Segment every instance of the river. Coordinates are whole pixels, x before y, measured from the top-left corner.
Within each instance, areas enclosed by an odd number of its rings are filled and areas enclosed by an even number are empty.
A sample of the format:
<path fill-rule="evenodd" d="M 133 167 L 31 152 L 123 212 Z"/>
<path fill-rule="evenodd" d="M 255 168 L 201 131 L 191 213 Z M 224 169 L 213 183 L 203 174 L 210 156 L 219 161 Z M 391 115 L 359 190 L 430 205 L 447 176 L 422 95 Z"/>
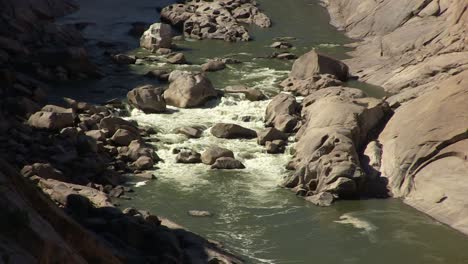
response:
<path fill-rule="evenodd" d="M 321 208 L 306 202 L 289 191 L 277 186 L 286 173 L 285 166 L 291 157 L 290 150 L 294 145 L 292 138 L 286 154 L 270 155 L 253 140 L 231 140 L 214 138 L 209 132 L 209 127 L 218 122 L 231 122 L 258 130 L 263 128 L 262 116 L 269 101 L 251 102 L 235 96 L 228 96 L 216 101 L 211 101 L 204 108 L 190 109 L 171 108 L 171 114 L 145 114 L 134 109 L 130 118 L 157 129 L 157 153 L 163 160 L 154 172 L 158 180 L 138 184 L 129 201 L 120 201 L 122 207 L 133 206 L 164 216 L 205 237 L 223 242 L 227 248 L 239 254 L 249 263 L 360 263 L 468 263 L 468 238 L 395 199 L 379 200 L 339 201 L 331 207 Z M 346 44 L 352 41 L 330 26 L 327 11 L 314 0 L 260 0 L 261 8 L 273 19 L 274 27 L 267 29 L 248 27 L 254 40 L 247 43 L 228 43 L 212 40 L 175 42 L 193 65 L 177 66 L 182 69 L 199 70 L 199 64 L 210 58 L 231 55 L 244 63 L 230 66 L 224 71 L 208 74 L 215 86 L 220 89 L 228 85 L 243 84 L 258 89 L 271 96 L 279 92 L 277 83 L 286 77 L 293 62 L 260 58 L 275 51 L 268 47 L 276 37 L 294 37 L 292 53 L 300 55 L 314 48 L 338 58 L 346 58 Z M 102 59 L 102 50 L 95 47 L 98 41 L 117 43 L 130 54 L 149 55 L 145 51 L 137 49 L 138 41 L 127 34 L 131 22 L 154 22 L 158 19 L 156 7 L 172 1 L 78 0 L 82 10 L 63 19 L 63 23 L 85 22 L 90 24 L 84 31 L 90 49 L 107 76 L 100 80 L 77 82 L 73 84 L 58 85 L 54 91 L 55 96 L 69 96 L 82 100 L 97 102 L 124 97 L 127 91 L 141 84 L 159 83 L 141 76 L 150 69 L 175 67 L 157 61 L 128 67 L 111 65 Z M 204 164 L 191 165 L 177 164 L 172 149 L 178 147 L 188 147 L 201 152 L 212 144 L 231 149 L 246 166 L 246 170 L 222 171 L 211 170 Z M 200 125 L 207 128 L 201 139 L 189 139 L 174 133 L 174 129 L 189 125 Z M 352 81 L 349 86 L 361 88 L 371 96 L 380 97 L 386 95 L 380 88 Z M 213 217 L 197 218 L 188 215 L 187 210 L 209 210 Z"/>

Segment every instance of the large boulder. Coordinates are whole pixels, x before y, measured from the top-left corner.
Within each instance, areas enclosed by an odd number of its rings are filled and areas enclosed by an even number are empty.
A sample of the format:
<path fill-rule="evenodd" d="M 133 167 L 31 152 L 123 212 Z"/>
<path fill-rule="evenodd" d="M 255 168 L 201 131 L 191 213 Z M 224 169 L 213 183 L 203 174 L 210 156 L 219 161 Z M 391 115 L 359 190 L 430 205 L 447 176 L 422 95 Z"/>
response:
<path fill-rule="evenodd" d="M 340 61 L 316 52 L 314 49 L 298 58 L 294 63 L 291 72 L 289 76 L 294 78 L 301 79 L 307 79 L 312 77 L 317 74 L 329 74 L 333 75 L 338 79 L 342 81 L 346 81 L 349 76 L 349 70 L 347 65 Z"/>
<path fill-rule="evenodd" d="M 214 146 L 216 147 L 211 147 L 203 152 L 201 155 L 201 161 L 205 164 L 210 165 L 214 164 L 216 160 L 222 157 L 227 157 L 234 158 L 234 154 L 231 150 Z"/>
<path fill-rule="evenodd" d="M 282 140 L 286 140 L 288 139 L 288 135 L 280 131 L 273 127 L 269 127 L 271 128 L 266 128 L 265 130 L 258 132 L 258 136 L 257 141 L 259 145 L 264 145 L 268 142 L 271 141 Z"/>
<path fill-rule="evenodd" d="M 75 115 L 73 109 L 69 108 L 69 109 L 51 105 L 46 105 L 41 111 L 37 112 L 30 116 L 28 120 L 28 124 L 33 127 L 52 130 L 59 130 L 68 127 L 73 126 L 74 124 Z"/>
<path fill-rule="evenodd" d="M 466 180 L 468 175 L 468 111 L 468 70 L 441 83 L 437 89 L 399 107 L 380 135 L 378 140 L 382 147 L 381 164 L 380 171 L 384 177 L 388 178 L 390 189 L 394 197 L 403 197 L 405 202 L 441 221 L 463 232 L 468 234 L 468 184 Z"/>
<path fill-rule="evenodd" d="M 191 150 L 184 149 L 180 151 L 176 157 L 176 162 L 179 163 L 191 164 L 196 163 L 201 163 L 201 154 L 195 151 Z"/>
<path fill-rule="evenodd" d="M 210 80 L 203 75 L 187 72 L 175 71 L 170 74 L 169 80 L 171 81 L 168 89 L 164 93 L 164 98 L 167 104 L 182 108 L 186 108 L 200 106 L 208 100 L 217 96 L 217 93 Z"/>
<path fill-rule="evenodd" d="M 138 160 L 141 157 L 148 157 L 155 161 L 159 159 L 152 147 L 150 145 L 143 142 L 139 140 L 134 140 L 128 145 L 128 149 L 125 154 L 130 160 L 134 161 Z"/>
<path fill-rule="evenodd" d="M 210 60 L 201 66 L 203 71 L 211 72 L 218 71 L 222 70 L 226 68 L 226 64 L 223 61 L 219 60 Z"/>
<path fill-rule="evenodd" d="M 211 134 L 216 137 L 220 138 L 235 139 L 240 139 L 244 138 L 247 139 L 254 138 L 257 136 L 257 132 L 254 130 L 242 127 L 242 126 L 236 124 L 224 123 L 218 123 L 211 128 Z"/>
<path fill-rule="evenodd" d="M 333 75 L 329 74 L 316 74 L 306 79 L 300 79 L 293 77 L 289 77 L 279 84 L 281 85 L 284 91 L 294 93 L 292 94 L 303 96 L 307 96 L 315 91 L 329 87 L 340 86 L 344 84 Z"/>
<path fill-rule="evenodd" d="M 160 113 L 166 111 L 166 103 L 163 94 L 164 90 L 161 88 L 155 87 L 151 85 L 145 85 L 134 89 L 127 93 L 127 97 L 130 104 L 146 113 Z"/>
<path fill-rule="evenodd" d="M 298 132 L 294 158 L 289 166 L 296 169 L 295 173 L 285 179 L 284 186 L 291 188 L 299 194 L 307 196 L 316 195 L 325 192 L 331 193 L 334 197 L 343 199 L 357 197 L 361 192 L 366 182 L 366 177 L 361 166 L 357 150 L 362 148 L 367 142 L 370 133 L 384 121 L 389 109 L 388 104 L 380 100 L 372 98 L 355 98 L 333 93 L 326 93 L 325 90 L 334 88 L 328 88 L 312 94 L 304 100 L 302 114 L 305 121 L 304 124 Z"/>
<path fill-rule="evenodd" d="M 140 135 L 130 130 L 124 129 L 125 128 L 120 128 L 112 135 L 111 139 L 116 145 L 121 146 L 128 146 L 133 140 L 137 140 L 141 138 Z"/>
<path fill-rule="evenodd" d="M 294 96 L 284 93 L 280 93 L 271 100 L 266 109 L 265 116 L 265 125 L 268 126 L 274 127 L 280 131 L 288 133 L 297 130 L 298 123 L 300 119 L 299 117 L 300 105 L 296 100 Z"/>
<path fill-rule="evenodd" d="M 153 51 L 155 51 L 160 48 L 171 48 L 172 44 L 172 30 L 170 25 L 161 23 L 155 23 L 150 26 L 148 30 L 143 33 L 140 40 L 140 47 Z"/>

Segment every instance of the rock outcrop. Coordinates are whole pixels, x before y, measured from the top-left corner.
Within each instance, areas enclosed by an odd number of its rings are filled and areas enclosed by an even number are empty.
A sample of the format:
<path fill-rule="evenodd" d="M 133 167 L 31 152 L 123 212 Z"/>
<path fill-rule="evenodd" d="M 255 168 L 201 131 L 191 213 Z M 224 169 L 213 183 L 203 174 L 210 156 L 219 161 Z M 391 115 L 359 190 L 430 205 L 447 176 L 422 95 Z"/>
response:
<path fill-rule="evenodd" d="M 254 24 L 260 27 L 270 27 L 271 23 L 270 19 L 258 9 L 255 2 L 250 0 L 240 0 L 226 1 L 228 0 L 203 1 L 191 0 L 184 3 L 179 3 L 168 6 L 162 9 L 161 14 L 161 19 L 166 22 L 178 28 L 183 30 L 185 36 L 196 39 L 218 39 L 228 41 L 248 41 L 250 36 L 247 30 L 241 23 Z"/>
<path fill-rule="evenodd" d="M 162 23 L 154 23 L 145 31 L 141 37 L 140 42 L 140 46 L 153 52 L 161 48 L 171 49 L 172 45 L 172 30 L 170 25 Z"/>
<path fill-rule="evenodd" d="M 468 18 L 467 4 L 466 0 L 457 1 L 439 0 L 418 1 L 406 0 L 401 1 L 387 0 L 382 1 L 364 0 L 343 0 L 335 1 L 323 0 L 331 15 L 333 25 L 345 30 L 350 37 L 363 39 L 361 43 L 356 43 L 357 49 L 350 53 L 352 58 L 344 61 L 350 66 L 353 74 L 359 76 L 361 80 L 381 86 L 389 92 L 394 94 L 402 92 L 398 97 L 399 102 L 409 100 L 429 90 L 437 83 L 466 69 L 468 64 L 468 54 L 466 41 Z"/>
<path fill-rule="evenodd" d="M 429 92 L 398 108 L 379 137 L 379 142 L 382 146 L 382 153 L 380 170 L 383 176 L 388 178 L 390 189 L 394 197 L 403 197 L 405 202 L 427 213 L 437 219 L 468 234 L 468 200 L 466 194 L 468 186 L 466 179 L 468 175 L 468 103 L 468 70 L 463 73 L 453 77 L 434 87 L 434 91 Z"/>
<path fill-rule="evenodd" d="M 296 145 L 294 159 L 289 166 L 297 171 L 285 179 L 284 186 L 291 188 L 299 194 L 305 196 L 312 196 L 306 200 L 314 202 L 322 200 L 316 198 L 330 192 L 335 198 L 351 198 L 359 196 L 366 181 L 366 176 L 361 167 L 358 152 L 367 142 L 369 134 L 383 120 L 389 110 L 387 104 L 381 100 L 363 97 L 362 92 L 353 88 L 339 87 L 332 87 L 315 92 L 304 99 L 302 112 L 303 124 L 296 136 L 298 141 Z"/>

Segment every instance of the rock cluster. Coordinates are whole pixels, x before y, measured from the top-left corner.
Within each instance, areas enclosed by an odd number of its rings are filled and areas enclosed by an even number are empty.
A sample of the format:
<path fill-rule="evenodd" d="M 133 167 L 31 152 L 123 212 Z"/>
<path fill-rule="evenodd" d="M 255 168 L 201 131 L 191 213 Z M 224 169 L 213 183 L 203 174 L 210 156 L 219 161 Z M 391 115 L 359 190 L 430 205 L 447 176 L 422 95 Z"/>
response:
<path fill-rule="evenodd" d="M 210 1 L 190 0 L 183 3 L 179 3 L 168 6 L 162 9 L 161 14 L 161 19 L 166 22 L 174 26 L 183 30 L 185 36 L 196 39 L 218 39 L 228 41 L 248 41 L 250 36 L 247 30 L 241 23 L 254 24 L 260 27 L 271 27 L 271 20 L 257 8 L 255 1 L 247 0 L 220 0 Z"/>

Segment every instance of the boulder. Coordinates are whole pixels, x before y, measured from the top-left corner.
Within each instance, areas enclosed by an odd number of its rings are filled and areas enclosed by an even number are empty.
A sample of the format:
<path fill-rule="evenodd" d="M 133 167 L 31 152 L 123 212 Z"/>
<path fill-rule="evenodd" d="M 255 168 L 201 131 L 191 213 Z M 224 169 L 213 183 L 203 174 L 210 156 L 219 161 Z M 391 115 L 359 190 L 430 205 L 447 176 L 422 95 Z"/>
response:
<path fill-rule="evenodd" d="M 234 124 L 224 123 L 218 123 L 211 128 L 211 134 L 216 137 L 220 138 L 235 139 L 243 139 L 243 138 L 247 139 L 254 138 L 257 136 L 257 132 L 253 130 Z"/>
<path fill-rule="evenodd" d="M 280 93 L 271 100 L 266 109 L 265 116 L 265 125 L 273 127 L 283 132 L 289 133 L 297 130 L 299 119 L 300 104 L 296 100 L 294 96 L 284 93 Z"/>
<path fill-rule="evenodd" d="M 211 169 L 229 169 L 227 170 L 234 169 L 245 169 L 245 166 L 239 161 L 231 157 L 222 157 L 217 159 L 213 165 L 211 165 Z"/>
<path fill-rule="evenodd" d="M 132 131 L 126 129 L 120 128 L 115 132 L 111 138 L 112 141 L 115 145 L 120 146 L 128 146 L 132 141 L 140 139 L 140 135 Z"/>
<path fill-rule="evenodd" d="M 182 127 L 177 129 L 176 131 L 177 133 L 185 135 L 190 138 L 199 138 L 201 137 L 203 133 L 203 129 L 202 129 L 198 127 L 186 126 L 188 127 Z"/>
<path fill-rule="evenodd" d="M 171 26 L 166 24 L 160 23 L 153 23 L 149 28 L 149 29 L 144 32 L 140 39 L 140 47 L 153 51 L 155 51 L 160 48 L 171 48 L 172 44 L 172 31 Z"/>
<path fill-rule="evenodd" d="M 166 103 L 163 96 L 164 90 L 161 88 L 150 85 L 145 85 L 134 89 L 128 92 L 127 97 L 130 104 L 138 109 L 139 109 L 146 113 L 160 113 L 166 111 Z"/>
<path fill-rule="evenodd" d="M 148 170 L 152 168 L 153 168 L 154 164 L 153 160 L 151 157 L 145 156 L 140 156 L 133 164 L 133 166 L 138 170 Z"/>
<path fill-rule="evenodd" d="M 286 142 L 285 140 L 274 140 L 272 141 L 267 141 L 266 144 L 265 143 L 267 153 L 272 154 L 278 154 L 283 153 L 285 152 Z"/>
<path fill-rule="evenodd" d="M 118 129 L 122 128 L 130 131 L 136 134 L 139 134 L 139 130 L 135 124 L 119 117 L 113 116 L 109 116 L 107 117 L 106 117 L 101 120 L 99 125 L 100 129 L 104 129 L 108 131 L 112 136 Z"/>
<path fill-rule="evenodd" d="M 158 157 L 151 146 L 145 143 L 138 140 L 133 140 L 128 146 L 128 148 L 125 154 L 130 160 L 135 161 L 142 156 L 149 157 L 155 161 L 159 159 Z"/>
<path fill-rule="evenodd" d="M 345 81 L 349 78 L 348 66 L 340 61 L 316 52 L 317 51 L 313 50 L 303 55 L 294 62 L 291 72 L 289 76 L 298 79 L 307 79 L 312 77 L 317 74 L 330 74 L 334 76 L 341 81 Z"/>
<path fill-rule="evenodd" d="M 217 93 L 209 79 L 202 75 L 188 72 L 175 71 L 170 74 L 169 80 L 171 81 L 168 89 L 164 93 L 164 98 L 167 104 L 183 108 L 200 106 L 208 100 L 217 96 Z"/>
<path fill-rule="evenodd" d="M 256 89 L 245 87 L 247 86 L 240 85 L 237 85 L 233 86 L 227 86 L 224 91 L 226 93 L 240 93 L 245 95 L 245 98 L 251 101 L 257 101 L 266 99 L 266 96 L 260 91 Z"/>
<path fill-rule="evenodd" d="M 166 58 L 167 62 L 171 64 L 185 64 L 186 62 L 186 61 L 185 57 L 183 53 L 173 53 L 175 54 L 171 54 Z"/>
<path fill-rule="evenodd" d="M 192 164 L 197 163 L 201 163 L 201 154 L 195 151 L 191 150 L 181 150 L 178 154 L 176 158 L 176 162 L 179 163 Z"/>
<path fill-rule="evenodd" d="M 53 179 L 61 181 L 66 181 L 67 179 L 60 170 L 55 169 L 51 164 L 47 163 L 35 163 L 33 164 L 24 166 L 20 173 L 25 177 L 29 178 L 33 176 L 37 176 L 43 179 Z"/>
<path fill-rule="evenodd" d="M 289 77 L 279 84 L 281 85 L 284 91 L 293 93 L 293 94 L 302 96 L 306 96 L 310 94 L 315 91 L 329 87 L 342 86 L 343 83 L 339 80 L 333 75 L 329 74 L 314 74 L 313 76 L 305 79 L 298 79 L 294 77 Z"/>
<path fill-rule="evenodd" d="M 230 150 L 224 148 L 218 147 L 210 147 L 210 148 L 204 151 L 201 155 L 201 159 L 204 164 L 210 165 L 214 164 L 216 160 L 222 157 L 229 157 L 234 158 L 234 153 Z"/>
<path fill-rule="evenodd" d="M 74 115 L 72 111 L 62 112 L 57 112 L 39 111 L 30 116 L 28 120 L 28 124 L 33 127 L 37 128 L 53 130 L 59 130 L 64 128 L 69 127 L 74 125 Z"/>
<path fill-rule="evenodd" d="M 286 140 L 288 139 L 288 135 L 281 131 L 280 131 L 273 127 L 269 127 L 271 128 L 266 128 L 265 130 L 258 132 L 258 136 L 257 141 L 259 145 L 264 145 L 268 142 L 274 141 L 277 140 Z"/>
<path fill-rule="evenodd" d="M 101 130 L 88 130 L 90 131 L 86 131 L 85 134 L 90 137 L 97 141 L 105 141 L 106 137 L 106 134 Z"/>
<path fill-rule="evenodd" d="M 135 64 L 136 60 L 136 57 L 131 55 L 121 54 L 115 54 L 117 55 L 113 55 L 112 58 L 115 63 L 125 65 L 131 64 Z"/>
<path fill-rule="evenodd" d="M 146 77 L 158 79 L 160 81 L 168 81 L 170 72 L 169 72 L 165 70 L 155 69 L 157 70 L 152 70 L 145 74 Z"/>
<path fill-rule="evenodd" d="M 218 71 L 222 70 L 226 68 L 226 64 L 223 61 L 219 60 L 211 60 L 201 66 L 203 71 L 211 72 Z"/>

